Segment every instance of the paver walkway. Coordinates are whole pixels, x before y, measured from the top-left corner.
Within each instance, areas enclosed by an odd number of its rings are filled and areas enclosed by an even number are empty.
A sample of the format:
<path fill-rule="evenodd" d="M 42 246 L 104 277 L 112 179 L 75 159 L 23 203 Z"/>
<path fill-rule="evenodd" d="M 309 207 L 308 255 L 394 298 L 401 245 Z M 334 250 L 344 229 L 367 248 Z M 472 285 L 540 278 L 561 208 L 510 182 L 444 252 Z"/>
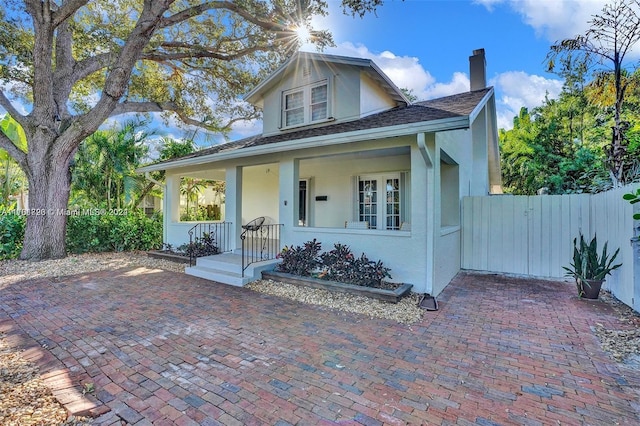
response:
<path fill-rule="evenodd" d="M 460 274 L 439 298 L 440 311 L 426 312 L 424 322 L 411 326 L 327 310 L 175 273 L 137 269 L 128 269 L 69 277 L 57 282 L 36 279 L 0 291 L 0 322 L 6 329 L 17 328 L 28 334 L 66 366 L 66 372 L 79 390 L 83 383 L 94 383 L 96 398 L 111 410 L 96 419 L 97 424 L 202 424 L 459 424 L 463 425 L 640 424 L 640 371 L 614 363 L 601 349 L 590 327 L 617 320 L 605 303 L 576 300 L 574 284 L 516 279 L 490 275 Z"/>

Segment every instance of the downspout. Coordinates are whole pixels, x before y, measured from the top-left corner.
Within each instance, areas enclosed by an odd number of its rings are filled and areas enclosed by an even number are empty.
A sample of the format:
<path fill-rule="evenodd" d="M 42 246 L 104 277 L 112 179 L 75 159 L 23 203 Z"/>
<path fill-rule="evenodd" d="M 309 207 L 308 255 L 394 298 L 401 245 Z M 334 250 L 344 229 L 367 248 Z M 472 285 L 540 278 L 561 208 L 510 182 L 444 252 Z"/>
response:
<path fill-rule="evenodd" d="M 431 184 L 426 187 L 427 191 L 426 197 L 427 199 L 427 212 L 431 211 L 432 213 L 430 218 L 428 213 L 426 216 L 426 251 L 427 255 L 426 264 L 426 293 L 433 294 L 433 287 L 435 260 L 435 215 L 434 207 L 435 205 L 435 179 L 434 162 L 426 144 L 426 137 L 425 133 L 417 133 L 417 146 L 423 158 L 427 171 L 427 182 Z"/>
<path fill-rule="evenodd" d="M 163 194 L 162 206 L 163 212 L 162 210 L 163 218 L 163 244 L 166 244 L 168 240 L 168 228 L 167 217 L 168 207 L 167 202 L 168 204 L 168 199 L 166 191 L 166 185 L 158 181 L 151 177 L 150 172 L 145 172 L 144 177 L 149 181 L 162 188 Z"/>
<path fill-rule="evenodd" d="M 433 162 L 431 157 L 426 146 L 426 138 L 424 133 L 417 133 L 417 144 L 424 161 L 427 168 L 433 168 Z"/>

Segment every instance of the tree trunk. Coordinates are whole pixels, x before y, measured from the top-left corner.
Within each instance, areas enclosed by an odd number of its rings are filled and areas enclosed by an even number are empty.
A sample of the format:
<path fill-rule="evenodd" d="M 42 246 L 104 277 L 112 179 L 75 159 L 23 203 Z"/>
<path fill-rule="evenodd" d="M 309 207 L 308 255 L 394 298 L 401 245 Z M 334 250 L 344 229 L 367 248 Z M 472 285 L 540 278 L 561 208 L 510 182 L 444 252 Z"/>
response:
<path fill-rule="evenodd" d="M 28 173 L 29 187 L 29 208 L 27 214 L 24 241 L 20 259 L 27 260 L 37 260 L 53 258 L 62 258 L 66 256 L 66 247 L 65 243 L 67 219 L 65 212 L 68 206 L 71 178 L 68 165 L 68 158 L 56 158 L 52 155 L 48 155 L 43 161 L 34 162 L 31 166 L 31 173 Z"/>
<path fill-rule="evenodd" d="M 11 158 L 7 157 L 5 167 L 5 175 L 4 190 L 4 194 L 3 194 L 5 199 L 6 205 L 9 206 L 10 190 L 10 159 Z"/>
<path fill-rule="evenodd" d="M 134 208 L 139 208 L 146 195 L 152 190 L 155 185 L 155 183 L 153 182 L 149 182 L 145 187 L 134 204 Z"/>

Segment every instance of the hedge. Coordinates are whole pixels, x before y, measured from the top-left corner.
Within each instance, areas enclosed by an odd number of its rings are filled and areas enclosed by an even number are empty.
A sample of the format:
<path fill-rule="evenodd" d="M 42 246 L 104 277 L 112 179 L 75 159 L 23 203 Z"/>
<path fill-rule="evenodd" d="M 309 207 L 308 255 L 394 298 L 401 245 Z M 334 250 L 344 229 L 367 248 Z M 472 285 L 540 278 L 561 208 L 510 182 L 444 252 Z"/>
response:
<path fill-rule="evenodd" d="M 129 210 L 124 214 L 120 215 L 110 214 L 69 216 L 67 223 L 66 246 L 68 253 L 78 253 L 139 250 L 143 251 L 160 248 L 162 244 L 162 217 L 159 213 L 149 217 L 140 210 Z M 18 256 L 22 247 L 22 242 L 24 234 L 25 217 L 0 211 L 0 260 L 14 258 Z"/>

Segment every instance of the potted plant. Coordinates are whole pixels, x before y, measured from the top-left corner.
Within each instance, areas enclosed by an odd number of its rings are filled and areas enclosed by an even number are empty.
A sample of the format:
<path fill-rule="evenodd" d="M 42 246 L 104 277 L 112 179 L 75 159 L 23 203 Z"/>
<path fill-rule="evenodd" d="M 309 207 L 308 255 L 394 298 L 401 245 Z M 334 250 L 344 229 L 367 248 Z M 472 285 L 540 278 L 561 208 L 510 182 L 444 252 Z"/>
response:
<path fill-rule="evenodd" d="M 563 267 L 567 272 L 566 276 L 573 276 L 575 279 L 579 297 L 584 297 L 590 299 L 597 299 L 603 282 L 607 276 L 614 270 L 620 267 L 621 264 L 612 265 L 619 252 L 619 247 L 610 258 L 607 252 L 607 242 L 605 242 L 601 256 L 598 252 L 597 241 L 596 235 L 588 244 L 581 233 L 579 244 L 577 238 L 574 238 L 574 246 L 573 263 L 568 267 Z"/>

